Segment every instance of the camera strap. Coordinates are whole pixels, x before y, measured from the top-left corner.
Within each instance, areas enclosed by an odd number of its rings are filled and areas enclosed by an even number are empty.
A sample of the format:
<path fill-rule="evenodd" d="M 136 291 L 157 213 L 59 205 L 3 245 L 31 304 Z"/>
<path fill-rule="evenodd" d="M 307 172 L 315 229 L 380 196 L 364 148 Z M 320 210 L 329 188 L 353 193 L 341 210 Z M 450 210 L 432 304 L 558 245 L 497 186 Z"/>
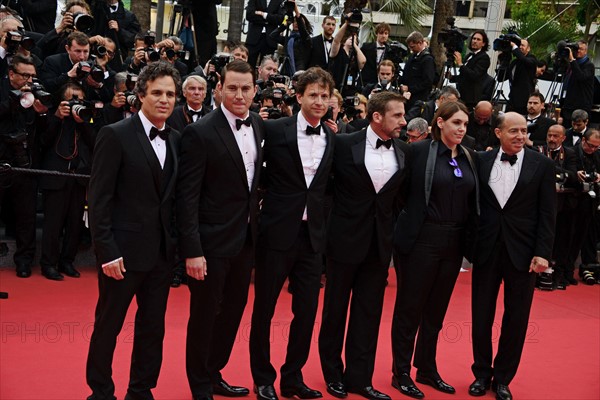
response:
<path fill-rule="evenodd" d="M 68 121 L 64 121 L 61 125 L 61 130 L 58 138 L 55 143 L 55 153 L 60 157 L 66 160 L 70 161 L 78 156 L 78 139 L 79 135 L 77 131 L 76 127 L 74 123 L 72 128 L 65 132 L 65 123 Z M 65 155 L 63 151 L 69 152 L 71 140 L 72 140 L 72 150 L 71 154 Z M 72 130 L 72 137 L 68 136 Z M 71 128 L 71 126 L 67 127 Z"/>

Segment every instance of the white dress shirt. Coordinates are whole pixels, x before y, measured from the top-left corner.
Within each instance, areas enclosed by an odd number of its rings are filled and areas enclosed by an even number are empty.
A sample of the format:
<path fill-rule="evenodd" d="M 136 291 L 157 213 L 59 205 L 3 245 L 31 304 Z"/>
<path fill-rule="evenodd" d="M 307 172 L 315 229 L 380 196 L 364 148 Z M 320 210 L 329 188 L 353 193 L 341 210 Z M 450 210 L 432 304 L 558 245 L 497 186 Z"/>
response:
<path fill-rule="evenodd" d="M 500 161 L 501 156 L 504 152 L 500 149 L 494 162 L 488 183 L 501 207 L 504 208 L 514 189 L 518 181 L 522 166 L 525 152 L 523 148 L 517 155 L 517 161 L 512 167 L 508 161 Z"/>
<path fill-rule="evenodd" d="M 384 146 L 377 147 L 376 149 L 377 139 L 383 140 L 372 130 L 371 126 L 369 126 L 366 133 L 365 150 L 365 166 L 370 176 L 376 193 L 378 193 L 388 181 L 398 170 L 398 163 L 393 145 L 389 149 Z"/>
<path fill-rule="evenodd" d="M 145 133 L 160 163 L 162 169 L 164 167 L 166 156 L 167 148 L 166 143 L 160 136 L 156 136 L 153 140 L 150 140 L 150 131 L 154 126 L 148 119 L 140 109 L 138 114 L 139 116 L 145 131 Z M 164 130 L 166 125 L 164 123 L 162 127 L 156 127 L 160 131 Z"/>
<path fill-rule="evenodd" d="M 308 123 L 300 111 L 297 118 L 297 143 L 307 188 L 310 187 L 312 181 L 318 169 L 327 145 L 327 141 L 325 133 L 321 126 L 320 135 L 307 135 L 306 130 Z M 305 206 L 303 216 L 303 220 L 307 220 L 307 211 Z"/>
<path fill-rule="evenodd" d="M 249 111 L 244 118 L 239 118 L 232 113 L 223 105 L 220 106 L 230 126 L 242 157 L 246 172 L 249 191 L 251 190 L 254 177 L 258 153 L 254 134 L 252 126 L 242 125 L 239 131 L 236 126 L 236 120 L 249 118 Z"/>
<path fill-rule="evenodd" d="M 202 110 L 202 106 L 197 110 L 192 109 L 189 105 L 190 104 L 186 104 L 187 109 L 191 112 L 199 112 Z M 196 114 L 193 114 L 192 117 L 192 122 L 196 122 L 199 119 L 201 119 L 201 116 Z M 234 122 L 234 127 L 235 125 L 235 120 Z"/>

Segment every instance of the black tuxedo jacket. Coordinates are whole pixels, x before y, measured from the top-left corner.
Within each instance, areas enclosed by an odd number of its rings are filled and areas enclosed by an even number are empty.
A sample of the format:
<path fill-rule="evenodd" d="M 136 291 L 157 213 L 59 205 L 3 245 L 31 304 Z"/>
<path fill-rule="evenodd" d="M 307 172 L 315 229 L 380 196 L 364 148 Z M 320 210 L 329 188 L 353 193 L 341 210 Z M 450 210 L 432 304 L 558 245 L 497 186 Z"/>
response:
<path fill-rule="evenodd" d="M 361 72 L 361 75 L 364 86 L 369 83 L 378 83 L 377 72 L 377 68 L 378 64 L 377 59 L 377 42 L 370 42 L 365 44 L 360 48 L 366 58 L 366 62 Z M 384 54 L 382 59 L 385 59 L 385 49 Z"/>
<path fill-rule="evenodd" d="M 429 100 L 431 101 L 424 102 L 420 101 L 410 108 L 406 114 L 405 118 L 407 122 L 417 117 L 420 117 L 424 119 L 431 125 L 432 123 L 433 117 L 436 111 L 435 100 Z"/>
<path fill-rule="evenodd" d="M 41 69 L 39 72 L 39 77 L 45 88 L 49 92 L 55 92 L 63 85 L 70 81 L 70 79 L 67 74 L 71 70 L 73 65 L 67 53 L 61 53 L 49 56 L 45 59 Z"/>
<path fill-rule="evenodd" d="M 305 206 L 307 210 L 307 221 L 312 247 L 315 252 L 325 252 L 325 220 L 324 199 L 333 160 L 334 138 L 332 133 L 326 126 L 322 125 L 326 133 L 327 145 L 318 169 L 309 187 L 307 187 L 297 142 L 297 113 L 295 116 L 265 122 L 266 131 L 264 147 L 266 166 L 263 184 L 266 190 L 261 211 L 260 230 L 261 246 L 276 250 L 285 251 L 291 248 L 298 236 Z"/>
<path fill-rule="evenodd" d="M 119 1 L 119 6 L 116 12 L 111 13 L 110 8 L 106 2 L 97 1 L 94 5 L 93 9 L 94 23 L 90 36 L 99 35 L 110 38 L 118 45 L 117 50 L 121 55 L 116 54 L 114 60 L 122 62 L 127 56 L 130 48 L 134 45 L 135 36 L 141 29 L 140 24 L 135 14 L 125 8 L 123 2 Z M 108 28 L 108 20 L 115 20 L 118 24 L 119 30 L 115 31 Z"/>
<path fill-rule="evenodd" d="M 185 127 L 193 122 L 193 119 L 187 113 L 187 104 L 184 104 L 176 107 L 171 115 L 167 121 L 168 125 L 181 132 L 185 129 Z M 203 106 L 201 110 L 201 117 L 197 121 L 201 120 L 208 112 L 208 107 Z"/>
<path fill-rule="evenodd" d="M 572 111 L 576 109 L 582 109 L 590 113 L 593 102 L 594 92 L 595 68 L 594 64 L 588 59 L 580 65 L 577 59 L 571 62 L 564 78 L 565 83 L 566 95 L 561 100 L 561 105 L 563 109 L 563 115 L 568 115 L 570 120 L 570 114 L 564 112 L 565 110 Z"/>
<path fill-rule="evenodd" d="M 100 131 L 96 142 L 88 196 L 90 225 L 98 266 L 123 256 L 125 268 L 132 271 L 149 271 L 155 266 L 160 250 L 164 249 L 167 259 L 173 259 L 175 246 L 173 219 L 173 212 L 175 201 L 175 183 L 178 170 L 179 132 L 173 130 L 167 140 L 167 156 L 164 169 L 162 169 L 138 115 L 134 116 L 117 123 L 103 127 Z"/>
<path fill-rule="evenodd" d="M 547 132 L 550 126 L 557 124 L 556 121 L 546 117 L 541 116 L 537 118 L 534 124 L 528 125 L 528 131 L 530 134 L 529 138 L 533 141 L 533 146 L 542 146 L 546 144 L 547 138 Z"/>
<path fill-rule="evenodd" d="M 438 142 L 428 139 L 411 144 L 410 184 L 406 198 L 406 205 L 401 211 L 395 227 L 394 240 L 394 249 L 400 254 L 407 254 L 412 250 L 427 216 L 427 210 L 433 183 L 433 177 L 438 154 Z M 462 145 L 463 152 L 470 155 L 469 163 L 475 178 L 476 185 L 474 195 L 471 199 L 471 213 L 465 234 L 467 235 L 463 255 L 470 260 L 474 241 L 476 223 L 479 212 L 479 200 L 480 186 L 477 179 L 477 158 L 475 152 Z"/>
<path fill-rule="evenodd" d="M 266 39 L 269 47 L 276 47 L 278 43 L 269 37 L 270 33 L 282 23 L 284 15 L 281 7 L 282 1 L 276 0 L 249 0 L 246 10 L 246 20 L 249 22 L 246 40 L 247 45 L 256 45 L 260 42 L 263 28 L 266 27 Z M 267 19 L 255 14 L 255 11 L 262 11 L 267 13 Z"/>
<path fill-rule="evenodd" d="M 581 138 L 582 138 L 585 131 L 583 133 L 579 134 L 576 135 L 572 127 L 566 130 L 566 136 L 564 142 L 563 140 L 563 145 L 567 147 L 575 147 L 581 143 Z M 574 136 L 578 136 L 578 140 L 577 140 L 574 145 L 573 140 Z M 590 128 L 585 128 L 588 129 Z"/>
<path fill-rule="evenodd" d="M 348 135 L 335 135 L 335 149 L 332 169 L 334 177 L 334 197 L 333 206 L 329 219 L 327 250 L 327 256 L 341 263 L 357 263 L 364 260 L 371 246 L 374 234 L 378 244 L 378 254 L 382 265 L 389 265 L 392 251 L 392 239 L 395 220 L 394 213 L 408 177 L 408 165 L 410 154 L 410 146 L 398 139 L 392 139 L 398 165 L 398 170 L 377 193 L 365 165 L 366 135 L 367 129 L 362 130 Z"/>
<path fill-rule="evenodd" d="M 416 54 L 412 54 L 406 63 L 403 74 L 401 78 L 401 83 L 408 86 L 411 96 L 409 104 L 414 104 L 417 100 L 426 101 L 431 91 L 434 84 L 435 74 L 435 62 L 433 56 L 430 54 L 429 49 L 425 49 L 417 56 Z"/>
<path fill-rule="evenodd" d="M 324 70 L 328 70 L 328 59 L 326 55 L 326 50 L 325 48 L 323 35 L 322 34 L 311 38 L 311 48 L 310 57 L 308 63 L 308 68 L 318 66 L 324 69 Z"/>
<path fill-rule="evenodd" d="M 221 108 L 208 114 L 200 120 L 186 127 L 182 136 L 182 148 L 177 191 L 177 217 L 179 232 L 179 249 L 181 258 L 205 257 L 232 257 L 238 255 L 245 243 L 249 223 L 251 228 L 253 243 L 256 243 L 256 216 L 258 208 L 257 186 L 260 178 L 262 159 L 261 143 L 264 130 L 262 119 L 255 113 L 250 113 L 257 150 L 257 158 L 252 186 L 249 190 L 245 166 L 233 132 Z"/>
<path fill-rule="evenodd" d="M 456 78 L 457 89 L 459 90 L 462 100 L 468 105 L 474 105 L 482 99 L 483 94 L 483 85 L 487 71 L 490 65 L 490 60 L 489 56 L 485 51 L 481 50 L 480 52 L 472 56 L 460 69 L 460 73 Z"/>
<path fill-rule="evenodd" d="M 493 165 L 499 150 L 497 149 L 480 154 L 479 175 L 481 190 L 481 211 L 475 264 L 480 265 L 487 263 L 498 240 L 504 240 L 512 262 L 519 271 L 528 271 L 533 256 L 538 256 L 550 261 L 553 247 L 556 205 L 554 166 L 553 160 L 535 151 L 526 148 L 520 174 L 515 189 L 502 209 L 488 183 L 493 173 Z"/>
<path fill-rule="evenodd" d="M 537 59 L 531 53 L 524 55 L 518 47 L 512 51 L 515 58 L 509 65 L 509 74 L 510 90 L 508 102 L 519 112 L 527 107 L 527 102 L 531 93 L 535 91 Z"/>

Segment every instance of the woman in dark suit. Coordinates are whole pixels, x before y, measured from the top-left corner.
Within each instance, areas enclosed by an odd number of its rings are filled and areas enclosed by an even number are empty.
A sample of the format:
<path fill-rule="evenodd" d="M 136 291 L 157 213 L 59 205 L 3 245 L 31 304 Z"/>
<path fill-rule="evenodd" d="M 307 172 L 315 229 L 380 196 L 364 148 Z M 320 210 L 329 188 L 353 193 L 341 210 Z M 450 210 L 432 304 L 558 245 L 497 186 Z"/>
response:
<path fill-rule="evenodd" d="M 454 393 L 455 389 L 443 381 L 438 372 L 436 362 L 436 351 L 437 341 L 456 280 L 460 270 L 463 256 L 468 256 L 467 246 L 468 228 L 473 226 L 478 212 L 478 183 L 474 159 L 475 153 L 461 145 L 468 122 L 468 109 L 460 102 L 448 102 L 441 105 L 434 116 L 431 135 L 432 139 L 411 144 L 411 181 L 406 203 L 398 218 L 394 238 L 394 247 L 399 259 L 397 270 L 398 287 L 392 327 L 393 371 L 393 386 L 406 395 L 417 398 L 424 396 L 410 377 L 411 362 L 417 331 L 419 332 L 413 364 L 418 368 L 416 380 L 446 393 Z"/>

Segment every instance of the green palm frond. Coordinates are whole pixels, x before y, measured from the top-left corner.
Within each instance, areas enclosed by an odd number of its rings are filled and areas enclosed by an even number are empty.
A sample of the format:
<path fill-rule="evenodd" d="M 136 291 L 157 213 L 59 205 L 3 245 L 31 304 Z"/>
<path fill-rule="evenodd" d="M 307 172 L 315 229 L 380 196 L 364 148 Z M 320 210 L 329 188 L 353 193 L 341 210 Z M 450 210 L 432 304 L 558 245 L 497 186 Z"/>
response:
<path fill-rule="evenodd" d="M 422 22 L 422 18 L 431 13 L 431 9 L 424 0 L 382 0 L 382 4 L 380 10 L 381 11 L 397 14 L 398 23 L 407 27 L 412 30 L 421 28 Z"/>
<path fill-rule="evenodd" d="M 512 27 L 518 32 L 521 37 L 527 38 L 531 47 L 531 52 L 539 59 L 546 59 L 550 54 L 556 50 L 556 44 L 561 40 L 573 41 L 578 39 L 581 35 L 575 29 L 561 24 L 555 21 L 538 30 L 541 27 L 548 21 L 542 18 L 529 18 L 525 21 L 519 21 L 505 26 L 505 29 Z"/>

